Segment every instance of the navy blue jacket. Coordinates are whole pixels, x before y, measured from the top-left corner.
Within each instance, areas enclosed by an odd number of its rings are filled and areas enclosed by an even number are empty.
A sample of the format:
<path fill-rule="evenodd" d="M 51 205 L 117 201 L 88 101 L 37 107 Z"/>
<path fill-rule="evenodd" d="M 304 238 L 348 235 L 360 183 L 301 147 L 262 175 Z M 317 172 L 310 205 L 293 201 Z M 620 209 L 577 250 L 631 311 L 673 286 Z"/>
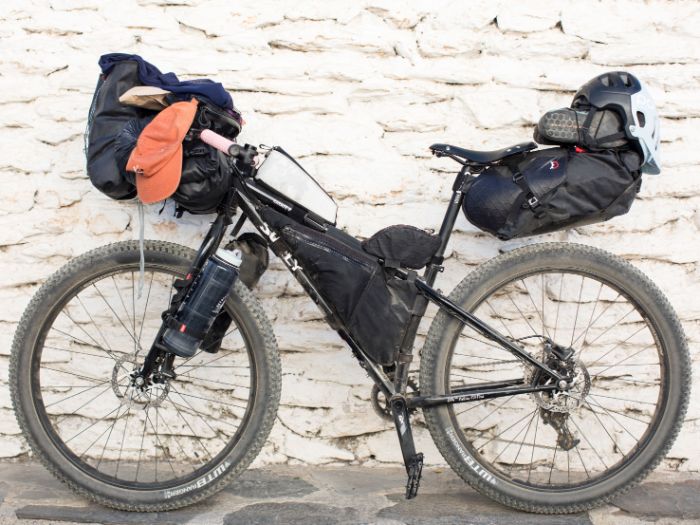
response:
<path fill-rule="evenodd" d="M 215 104 L 226 109 L 234 110 L 233 102 L 231 97 L 222 84 L 208 79 L 201 79 L 180 81 L 174 73 L 163 73 L 156 67 L 139 56 L 122 53 L 111 53 L 100 56 L 99 65 L 104 74 L 108 74 L 114 65 L 119 62 L 128 60 L 138 62 L 138 76 L 144 85 L 160 87 L 187 99 L 189 94 L 206 98 Z"/>

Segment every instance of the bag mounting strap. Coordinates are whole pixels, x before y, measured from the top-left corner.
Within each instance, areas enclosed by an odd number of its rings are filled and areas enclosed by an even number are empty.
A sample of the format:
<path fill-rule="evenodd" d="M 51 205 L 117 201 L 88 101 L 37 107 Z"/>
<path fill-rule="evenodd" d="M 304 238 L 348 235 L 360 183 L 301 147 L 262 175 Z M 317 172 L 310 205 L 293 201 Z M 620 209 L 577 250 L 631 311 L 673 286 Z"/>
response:
<path fill-rule="evenodd" d="M 531 210 L 535 211 L 540 205 L 540 201 L 539 200 L 530 187 L 525 178 L 520 171 L 516 168 L 512 167 L 511 170 L 513 173 L 512 181 L 519 186 L 523 192 L 525 196 L 525 201 Z"/>

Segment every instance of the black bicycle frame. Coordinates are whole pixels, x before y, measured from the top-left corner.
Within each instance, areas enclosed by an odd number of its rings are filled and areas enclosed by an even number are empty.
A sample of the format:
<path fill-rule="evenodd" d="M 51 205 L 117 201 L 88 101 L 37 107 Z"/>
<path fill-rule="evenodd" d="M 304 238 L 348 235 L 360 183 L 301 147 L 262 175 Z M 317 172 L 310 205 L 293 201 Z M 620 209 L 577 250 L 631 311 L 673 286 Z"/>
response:
<path fill-rule="evenodd" d="M 192 266 L 192 271 L 197 272 L 207 257 L 217 249 L 223 237 L 225 229 L 231 222 L 231 214 L 234 198 L 244 217 L 248 218 L 266 239 L 271 250 L 280 258 L 311 298 L 324 312 L 329 323 L 349 346 L 363 368 L 388 399 L 399 397 L 404 398 L 407 408 L 435 406 L 543 391 L 555 390 L 567 382 L 566 378 L 530 354 L 515 341 L 504 336 L 492 327 L 450 300 L 432 287 L 437 276 L 443 269 L 444 254 L 462 204 L 464 184 L 470 176 L 469 167 L 465 164 L 456 177 L 453 186 L 453 193 L 439 232 L 440 246 L 425 270 L 423 276 L 414 281 L 420 293 L 413 308 L 414 313 L 411 319 L 397 357 L 393 382 L 386 374 L 384 368 L 375 364 L 335 315 L 332 307 L 327 303 L 316 289 L 312 281 L 298 264 L 278 233 L 268 226 L 258 212 L 264 198 L 269 205 L 292 209 L 289 205 L 264 191 L 232 165 L 241 177 L 234 177 L 234 189 L 230 193 L 225 206 L 214 221 L 201 246 Z M 460 321 L 522 360 L 527 362 L 553 380 L 537 385 L 527 385 L 524 380 L 513 380 L 467 385 L 454 389 L 450 394 L 426 396 L 418 394 L 406 395 L 409 368 L 418 326 L 424 315 L 430 301 Z M 167 371 L 172 365 L 172 357 L 160 343 L 161 328 L 140 372 L 141 376 L 149 376 L 165 352 L 168 357 L 165 363 Z"/>
<path fill-rule="evenodd" d="M 335 316 L 331 307 L 325 301 L 281 240 L 279 234 L 271 229 L 257 212 L 258 197 L 265 194 L 250 181 L 238 185 L 238 203 L 242 211 L 266 238 L 272 251 L 280 258 L 297 279 L 310 297 L 325 313 L 329 322 L 348 345 L 362 366 L 388 399 L 398 395 L 405 396 L 408 407 L 426 407 L 543 391 L 555 390 L 566 378 L 530 354 L 513 340 L 506 337 L 489 325 L 463 309 L 432 287 L 438 275 L 443 269 L 444 254 L 463 201 L 463 188 L 470 175 L 468 166 L 463 166 L 453 183 L 453 193 L 439 232 L 441 243 L 436 253 L 426 268 L 422 278 L 416 278 L 415 283 L 420 292 L 414 310 L 418 312 L 411 320 L 397 360 L 393 383 L 389 378 L 382 367 L 376 365 Z M 546 384 L 534 386 L 525 384 L 523 379 L 462 386 L 449 394 L 429 396 L 414 395 L 406 396 L 407 377 L 418 325 L 426 310 L 428 302 L 432 302 L 488 339 L 496 343 L 517 357 L 527 362 L 553 379 Z"/>

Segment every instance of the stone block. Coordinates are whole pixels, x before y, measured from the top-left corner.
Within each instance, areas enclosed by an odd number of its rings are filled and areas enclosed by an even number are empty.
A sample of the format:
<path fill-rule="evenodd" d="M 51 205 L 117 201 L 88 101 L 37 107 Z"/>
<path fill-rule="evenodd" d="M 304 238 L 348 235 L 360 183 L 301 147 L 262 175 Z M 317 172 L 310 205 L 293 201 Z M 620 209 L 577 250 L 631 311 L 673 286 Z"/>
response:
<path fill-rule="evenodd" d="M 334 463 L 340 461 L 351 461 L 355 459 L 354 454 L 347 450 L 339 448 L 319 439 L 311 439 L 303 437 L 293 433 L 289 433 L 285 435 L 283 448 L 287 456 L 301 461 L 305 463 L 316 464 L 321 464 Z"/>
<path fill-rule="evenodd" d="M 126 230 L 132 219 L 130 214 L 123 211 L 110 211 L 109 213 L 95 210 L 90 210 L 85 214 L 84 219 L 87 225 L 88 230 L 95 235 L 99 235 L 113 233 L 120 233 Z"/>
<path fill-rule="evenodd" d="M 486 129 L 537 123 L 541 114 L 538 106 L 536 93 L 530 90 L 509 88 L 493 85 L 488 85 L 469 90 L 459 96 L 466 109 L 472 114 L 476 125 Z"/>
<path fill-rule="evenodd" d="M 700 38 L 679 37 L 667 34 L 660 34 L 652 32 L 643 32 L 632 39 L 626 39 L 613 43 L 592 45 L 590 51 L 590 60 L 594 63 L 609 67 L 623 67 L 647 64 L 688 63 L 697 63 L 700 59 Z"/>
<path fill-rule="evenodd" d="M 582 8 L 581 4 L 574 2 L 563 3 L 561 17 L 562 30 L 565 34 L 575 36 L 585 40 L 604 43 L 619 42 L 628 39 L 628 35 L 638 35 L 654 29 L 650 21 L 654 19 L 648 16 L 649 6 L 639 4 L 629 0 L 622 1 L 610 1 L 602 2 L 594 9 Z M 629 12 L 637 12 L 639 16 L 629 16 Z M 624 26 L 624 31 L 620 29 Z"/>
<path fill-rule="evenodd" d="M 500 31 L 511 31 L 527 33 L 545 30 L 553 28 L 560 21 L 560 10 L 550 2 L 544 1 L 534 1 L 536 2 L 519 3 L 515 3 L 505 6 L 500 10 L 496 20 Z"/>
<path fill-rule="evenodd" d="M 5 435 L 4 433 L 0 433 L 0 457 L 5 458 L 12 458 L 20 456 L 24 454 L 28 451 L 28 447 L 23 439 L 19 437 L 10 435 Z"/>

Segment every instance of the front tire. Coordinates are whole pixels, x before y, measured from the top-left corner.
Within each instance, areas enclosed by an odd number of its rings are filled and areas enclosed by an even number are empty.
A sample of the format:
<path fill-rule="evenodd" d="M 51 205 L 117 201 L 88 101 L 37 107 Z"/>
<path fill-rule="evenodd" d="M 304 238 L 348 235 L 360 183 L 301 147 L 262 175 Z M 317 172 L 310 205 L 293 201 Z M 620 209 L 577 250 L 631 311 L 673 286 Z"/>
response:
<path fill-rule="evenodd" d="M 568 364 L 583 378 L 578 390 L 566 396 L 532 394 L 424 409 L 425 420 L 437 447 L 452 469 L 476 490 L 501 503 L 522 510 L 541 513 L 568 513 L 584 511 L 613 499 L 641 481 L 656 467 L 670 448 L 681 427 L 689 399 L 691 381 L 688 348 L 680 321 L 662 293 L 646 276 L 621 259 L 593 247 L 564 243 L 528 245 L 497 257 L 479 267 L 456 287 L 448 298 L 539 356 L 554 359 L 544 349 L 544 335 L 577 352 Z M 420 385 L 421 395 L 446 394 L 459 385 L 518 378 L 534 383 L 539 380 L 536 372 L 441 309 L 433 321 L 421 356 Z M 607 316 L 615 321 L 609 324 L 599 321 Z"/>
<path fill-rule="evenodd" d="M 17 420 L 33 452 L 51 472 L 78 493 L 101 504 L 128 511 L 165 511 L 193 504 L 221 490 L 251 463 L 263 446 L 275 420 L 281 389 L 280 360 L 272 328 L 256 298 L 239 280 L 224 307 L 234 321 L 217 354 L 199 353 L 189 360 L 175 359 L 176 379 L 138 391 L 127 379 L 132 367 L 139 366 L 160 324 L 160 313 L 167 308 L 174 279 L 185 274 L 195 253 L 191 249 L 167 242 L 145 241 L 145 287 L 138 297 L 139 245 L 134 240 L 100 247 L 73 260 L 52 275 L 36 293 L 22 317 L 13 342 L 10 367 L 10 386 Z"/>

